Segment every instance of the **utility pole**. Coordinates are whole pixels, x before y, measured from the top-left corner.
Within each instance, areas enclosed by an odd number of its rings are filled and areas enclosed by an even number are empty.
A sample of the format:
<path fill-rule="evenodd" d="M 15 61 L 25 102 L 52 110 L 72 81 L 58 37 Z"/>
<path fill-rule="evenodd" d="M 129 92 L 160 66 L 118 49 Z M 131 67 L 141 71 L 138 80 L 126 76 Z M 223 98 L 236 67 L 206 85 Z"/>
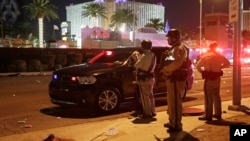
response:
<path fill-rule="evenodd" d="M 241 60 L 241 40 L 242 22 L 242 18 L 243 18 L 242 14 L 243 8 L 243 0 L 231 0 L 229 4 L 229 22 L 232 22 L 234 25 L 234 43 L 233 62 L 233 90 L 232 105 L 229 105 L 228 108 L 230 110 L 240 111 L 242 110 L 241 103 Z"/>
<path fill-rule="evenodd" d="M 199 25 L 200 23 L 199 27 L 200 25 L 199 30 L 199 44 L 200 48 L 199 46 L 199 52 L 200 54 L 198 55 L 201 55 L 201 49 L 202 35 L 202 0 L 199 0 L 200 4 L 200 21 Z"/>

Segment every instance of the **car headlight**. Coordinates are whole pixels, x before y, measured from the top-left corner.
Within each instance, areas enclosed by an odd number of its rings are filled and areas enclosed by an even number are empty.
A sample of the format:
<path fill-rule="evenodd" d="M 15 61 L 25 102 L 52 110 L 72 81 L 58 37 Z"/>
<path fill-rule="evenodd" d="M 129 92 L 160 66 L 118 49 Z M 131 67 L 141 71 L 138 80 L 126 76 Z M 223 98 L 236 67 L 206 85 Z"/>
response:
<path fill-rule="evenodd" d="M 80 84 L 94 84 L 96 82 L 96 78 L 93 76 L 77 76 L 77 79 Z"/>

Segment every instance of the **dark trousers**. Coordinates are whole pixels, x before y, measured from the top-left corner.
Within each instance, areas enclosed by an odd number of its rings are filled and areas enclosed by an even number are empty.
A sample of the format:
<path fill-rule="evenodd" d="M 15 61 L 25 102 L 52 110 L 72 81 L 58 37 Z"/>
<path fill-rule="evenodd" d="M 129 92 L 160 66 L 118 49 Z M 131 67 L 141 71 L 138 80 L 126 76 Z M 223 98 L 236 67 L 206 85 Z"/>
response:
<path fill-rule="evenodd" d="M 140 97 L 140 93 L 139 84 L 135 84 L 135 91 L 134 95 L 135 99 L 135 105 L 136 109 L 134 109 L 138 112 L 142 112 L 141 113 L 143 112 L 142 107 L 141 98 Z"/>

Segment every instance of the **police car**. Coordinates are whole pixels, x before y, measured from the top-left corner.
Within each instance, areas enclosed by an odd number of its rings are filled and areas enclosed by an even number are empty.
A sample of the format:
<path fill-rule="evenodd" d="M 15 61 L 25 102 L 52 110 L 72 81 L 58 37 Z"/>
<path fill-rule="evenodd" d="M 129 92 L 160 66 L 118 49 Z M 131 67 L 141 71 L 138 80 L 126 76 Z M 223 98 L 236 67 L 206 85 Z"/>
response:
<path fill-rule="evenodd" d="M 135 50 L 139 50 L 141 48 L 131 47 L 124 47 L 122 48 L 106 49 L 101 52 L 92 58 L 87 62 L 82 64 L 71 66 L 56 70 L 53 73 L 51 81 L 49 85 L 49 96 L 52 103 L 54 104 L 63 106 L 68 105 L 72 105 L 79 106 L 83 108 L 93 108 L 93 109 L 103 113 L 111 113 L 117 110 L 122 102 L 133 99 L 135 94 L 135 87 L 133 83 L 135 80 L 135 74 L 133 66 L 131 64 L 131 55 Z M 157 58 L 157 64 L 155 72 L 155 76 L 156 80 L 155 84 L 154 91 L 155 96 L 167 96 L 167 90 L 165 81 L 159 72 L 160 65 L 162 60 L 162 55 L 165 51 L 169 49 L 168 47 L 153 47 L 152 51 L 156 54 Z M 193 66 L 189 70 L 189 74 L 188 79 L 186 83 L 186 90 L 181 97 L 185 98 L 187 91 L 191 89 L 193 84 L 194 77 L 193 72 Z"/>

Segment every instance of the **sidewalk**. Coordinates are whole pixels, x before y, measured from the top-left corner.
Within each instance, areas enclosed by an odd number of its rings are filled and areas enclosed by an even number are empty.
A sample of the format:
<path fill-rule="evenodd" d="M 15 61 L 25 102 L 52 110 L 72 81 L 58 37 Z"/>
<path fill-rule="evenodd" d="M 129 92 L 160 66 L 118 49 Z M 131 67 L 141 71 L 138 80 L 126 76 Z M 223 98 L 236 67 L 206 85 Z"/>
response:
<path fill-rule="evenodd" d="M 223 120 L 219 121 L 214 120 L 213 122 L 209 123 L 202 121 L 198 121 L 198 116 L 192 115 L 183 115 L 183 131 L 178 133 L 169 134 L 163 126 L 164 123 L 168 122 L 168 117 L 165 111 L 157 113 L 156 119 L 139 119 L 134 117 L 120 118 L 114 119 L 75 125 L 44 130 L 19 134 L 8 136 L 0 137 L 0 141 L 41 141 L 46 138 L 47 138 L 49 134 L 53 134 L 58 137 L 63 139 L 59 141 L 210 141 L 214 140 L 225 141 L 229 141 L 229 125 L 234 124 L 250 124 L 250 119 L 249 108 L 243 110 L 246 111 L 236 111 L 228 110 L 228 106 L 232 104 L 232 101 L 227 101 L 222 103 L 223 110 L 223 114 L 222 116 Z M 250 103 L 250 98 L 244 98 L 241 100 L 242 106 L 248 106 Z M 192 108 L 203 109 L 203 104 L 198 106 L 190 107 L 183 107 L 186 108 Z"/>

